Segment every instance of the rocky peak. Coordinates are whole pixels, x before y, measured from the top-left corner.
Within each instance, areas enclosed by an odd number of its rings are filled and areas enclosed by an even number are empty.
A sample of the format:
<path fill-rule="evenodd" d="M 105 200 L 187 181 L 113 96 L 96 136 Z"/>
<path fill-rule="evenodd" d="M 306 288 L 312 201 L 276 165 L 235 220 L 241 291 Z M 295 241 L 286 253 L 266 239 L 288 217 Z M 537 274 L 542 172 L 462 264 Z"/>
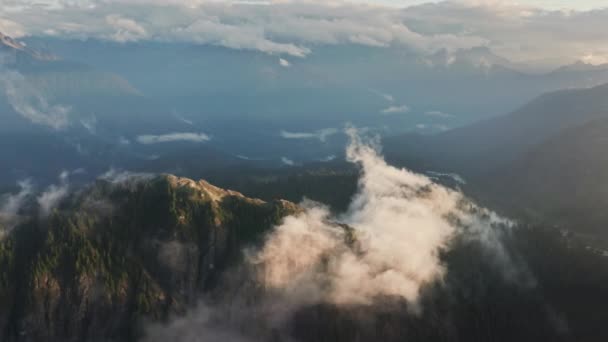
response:
<path fill-rule="evenodd" d="M 49 61 L 58 60 L 58 57 L 51 54 L 45 53 L 29 48 L 24 44 L 18 41 L 11 37 L 0 32 L 0 51 L 5 51 L 11 54 L 23 54 L 37 60 L 45 61 Z"/>

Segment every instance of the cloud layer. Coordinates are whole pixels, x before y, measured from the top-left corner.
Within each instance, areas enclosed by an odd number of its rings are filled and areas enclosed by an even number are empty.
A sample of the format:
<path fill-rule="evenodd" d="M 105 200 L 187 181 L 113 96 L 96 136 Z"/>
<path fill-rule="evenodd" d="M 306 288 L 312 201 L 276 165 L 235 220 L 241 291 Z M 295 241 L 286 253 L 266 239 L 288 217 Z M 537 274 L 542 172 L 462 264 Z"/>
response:
<path fill-rule="evenodd" d="M 459 193 L 433 183 L 429 178 L 405 170 L 389 166 L 369 143 L 365 143 L 351 130 L 351 144 L 347 151 L 347 157 L 350 162 L 360 165 L 362 174 L 359 183 L 359 190 L 346 213 L 338 217 L 332 216 L 324 206 L 312 203 L 305 203 L 305 212 L 297 216 L 288 217 L 267 240 L 264 248 L 251 258 L 252 264 L 261 266 L 260 280 L 268 288 L 275 289 L 300 305 L 322 303 L 370 305 L 377 297 L 394 296 L 415 304 L 423 286 L 441 279 L 446 270 L 439 256 L 441 250 L 447 248 L 455 235 L 476 232 L 493 235 L 492 225 L 508 223 L 493 215 L 486 217 L 478 213 L 487 212 L 472 204 Z M 334 222 L 346 223 L 351 231 Z M 353 243 L 344 243 L 351 238 Z"/>
<path fill-rule="evenodd" d="M 430 178 L 388 165 L 379 154 L 374 141 L 364 141 L 351 129 L 351 143 L 347 151 L 347 159 L 361 168 L 358 191 L 346 212 L 340 215 L 332 215 L 322 204 L 306 201 L 302 205 L 304 210 L 299 214 L 288 217 L 267 236 L 262 246 L 248 250 L 244 267 L 231 273 L 228 282 L 234 280 L 235 291 L 228 290 L 228 303 L 217 302 L 212 306 L 205 306 L 165 327 L 154 326 L 149 329 L 149 341 L 155 341 L 159 337 L 180 341 L 191 341 L 208 336 L 244 340 L 244 335 L 255 341 L 269 340 L 267 335 L 286 331 L 293 314 L 303 309 L 320 304 L 329 304 L 343 307 L 372 306 L 380 300 L 388 299 L 392 302 L 405 302 L 415 315 L 421 308 L 419 300 L 421 291 L 426 285 L 440 282 L 448 270 L 441 257 L 441 252 L 450 249 L 457 238 L 481 243 L 488 252 L 488 259 L 493 259 L 497 269 L 503 270 L 505 279 L 516 279 L 517 269 L 501 242 L 501 234 L 509 229 L 510 223 L 487 210 L 477 206 L 457 192 L 433 183 Z M 241 279 L 239 270 L 255 281 Z"/>
<path fill-rule="evenodd" d="M 141 135 L 137 137 L 137 141 L 141 144 L 153 144 L 184 141 L 189 142 L 200 143 L 208 141 L 211 139 L 207 134 L 201 133 L 179 132 L 171 133 L 159 135 Z"/>
<path fill-rule="evenodd" d="M 319 130 L 312 132 L 292 132 L 283 130 L 280 132 L 280 136 L 285 139 L 317 139 L 322 142 L 326 142 L 329 137 L 334 135 L 338 133 L 338 130 L 334 128 L 327 128 Z"/>
<path fill-rule="evenodd" d="M 402 105 L 398 106 L 391 106 L 386 108 L 381 111 L 382 114 L 389 114 L 406 113 L 410 111 L 410 108 L 406 105 Z"/>
<path fill-rule="evenodd" d="M 270 54 L 303 57 L 311 54 L 318 45 L 353 44 L 374 47 L 405 47 L 426 54 L 442 50 L 452 51 L 480 46 L 486 46 L 503 56 L 516 61 L 539 61 L 543 63 L 563 63 L 581 59 L 596 63 L 608 61 L 608 48 L 604 43 L 608 20 L 608 10 L 595 10 L 586 12 L 546 10 L 518 4 L 509 1 L 487 0 L 448 1 L 410 7 L 405 9 L 344 1 L 231 1 L 176 0 L 169 1 L 147 0 L 126 0 L 122 1 L 90 0 L 77 2 L 68 0 L 38 1 L 9 1 L 0 10 L 0 29 L 17 36 L 32 35 L 55 36 L 67 38 L 96 38 L 121 42 L 146 40 L 184 42 L 217 45 L 235 49 L 254 50 Z"/>

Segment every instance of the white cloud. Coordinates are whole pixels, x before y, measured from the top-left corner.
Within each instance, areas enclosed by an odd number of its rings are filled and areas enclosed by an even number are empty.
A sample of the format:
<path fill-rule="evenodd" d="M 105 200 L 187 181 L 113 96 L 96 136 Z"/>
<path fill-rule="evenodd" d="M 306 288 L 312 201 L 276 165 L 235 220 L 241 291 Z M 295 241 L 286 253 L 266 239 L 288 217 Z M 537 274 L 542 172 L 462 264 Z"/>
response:
<path fill-rule="evenodd" d="M 281 162 L 285 165 L 290 166 L 294 166 L 295 164 L 295 162 L 293 160 L 286 157 L 282 157 L 281 160 Z"/>
<path fill-rule="evenodd" d="M 431 171 L 426 172 L 429 177 L 430 178 L 434 179 L 443 177 L 451 179 L 456 182 L 460 184 L 465 185 L 467 184 L 466 180 L 461 176 L 455 173 L 447 173 Z"/>
<path fill-rule="evenodd" d="M 440 253 L 453 247 L 456 240 L 479 242 L 487 251 L 487 261 L 492 262 L 505 278 L 525 286 L 532 284 L 530 275 L 513 262 L 501 242 L 501 237 L 511 229 L 511 223 L 469 201 L 460 193 L 434 183 L 427 177 L 388 165 L 378 153 L 375 143 L 363 141 L 353 129 L 348 130 L 352 141 L 347 150 L 347 159 L 361 168 L 358 190 L 347 211 L 340 215 L 334 215 L 322 204 L 306 201 L 301 204 L 302 211 L 286 218 L 267 236 L 262 246 L 245 250 L 246 260 L 243 269 L 248 271 L 221 286 L 231 292 L 225 301 L 215 299 L 213 307 L 205 306 L 165 326 L 153 325 L 147 329 L 146 338 L 150 341 L 190 341 L 207 337 L 211 339 L 240 341 L 247 336 L 255 340 L 289 340 L 290 322 L 294 314 L 305 308 L 320 304 L 333 304 L 347 309 L 359 305 L 374 305 L 378 299 L 407 302 L 410 310 L 420 309 L 419 296 L 426 285 L 440 282 L 448 270 L 440 257 Z"/>
<path fill-rule="evenodd" d="M 495 215 L 469 202 L 459 193 L 433 183 L 429 178 L 387 165 L 373 146 L 363 142 L 354 131 L 350 131 L 352 142 L 347 151 L 348 160 L 362 167 L 358 193 L 353 199 L 349 209 L 344 215 L 333 217 L 325 207 L 312 203 L 305 203 L 306 212 L 286 219 L 267 240 L 263 248 L 251 257 L 251 263 L 262 266 L 259 279 L 270 289 L 278 290 L 286 296 L 291 304 L 306 305 L 327 302 L 338 304 L 371 304 L 379 296 L 396 296 L 416 305 L 422 286 L 440 280 L 446 270 L 439 257 L 439 252 L 447 248 L 452 238 L 462 234 L 485 241 L 493 241 L 488 246 L 495 250 L 500 244 L 493 224 L 509 224 Z M 344 229 L 331 222 L 343 222 L 352 227 L 356 242 L 352 247 L 344 243 Z M 501 262 L 508 263 L 507 257 L 499 251 Z"/>
<path fill-rule="evenodd" d="M 11 194 L 5 195 L 0 197 L 0 214 L 12 216 L 17 214 L 20 209 L 24 203 L 28 196 L 32 195 L 33 191 L 33 186 L 30 180 L 24 180 L 18 182 L 19 192 L 15 194 Z"/>
<path fill-rule="evenodd" d="M 4 18 L 0 18 L 0 32 L 1 32 L 14 38 L 16 38 L 24 36 L 26 31 L 25 30 L 21 25 L 11 20 Z"/>
<path fill-rule="evenodd" d="M 410 111 L 410 108 L 406 105 L 403 105 L 399 106 L 391 106 L 381 111 L 382 114 L 391 114 L 402 113 L 406 113 Z"/>
<path fill-rule="evenodd" d="M 451 114 L 446 113 L 439 111 L 429 111 L 425 112 L 425 115 L 428 116 L 439 118 L 451 118 L 454 116 Z"/>
<path fill-rule="evenodd" d="M 340 132 L 334 128 L 326 128 L 324 129 L 318 130 L 314 132 L 291 132 L 283 130 L 280 132 L 280 136 L 285 139 L 317 139 L 322 142 L 326 142 L 327 138 Z"/>
<path fill-rule="evenodd" d="M 211 139 L 207 134 L 201 133 L 168 133 L 170 134 L 154 135 L 142 135 L 138 136 L 136 140 L 141 144 L 152 144 L 172 142 L 182 141 L 200 143 L 208 141 Z"/>
<path fill-rule="evenodd" d="M 91 117 L 81 119 L 80 122 L 81 124 L 89 133 L 95 135 L 96 131 L 97 120 L 95 116 L 89 116 Z"/>
<path fill-rule="evenodd" d="M 280 57 L 279 62 L 280 66 L 287 68 L 291 66 L 291 63 L 285 59 L 281 58 Z"/>
<path fill-rule="evenodd" d="M 164 1 L 154 0 L 88 0 L 80 2 L 69 0 L 55 0 L 44 5 L 37 1 L 7 0 L 0 9 L 0 29 L 18 36 L 33 35 L 49 35 L 80 39 L 90 37 L 125 42 L 141 40 L 174 41 L 217 45 L 235 49 L 254 50 L 269 54 L 302 57 L 308 56 L 317 45 L 353 44 L 376 47 L 408 47 L 426 55 L 446 48 L 448 52 L 485 45 L 499 54 L 517 62 L 527 61 L 547 65 L 564 64 L 580 59 L 595 63 L 608 61 L 608 47 L 603 33 L 608 30 L 608 9 L 597 9 L 585 12 L 570 10 L 548 10 L 510 1 L 481 1 L 477 0 L 430 2 L 426 4 L 404 8 L 389 6 L 371 6 L 372 2 L 332 1 L 309 0 L 265 1 L 255 2 L 229 1 L 179 0 Z"/>
<path fill-rule="evenodd" d="M 0 240 L 13 229 L 19 222 L 18 214 L 28 198 L 33 194 L 33 186 L 30 180 L 18 181 L 19 192 L 15 194 L 8 194 L 0 195 Z"/>
<path fill-rule="evenodd" d="M 130 140 L 124 137 L 120 137 L 118 140 L 118 142 L 120 145 L 127 146 L 131 144 Z"/>
<path fill-rule="evenodd" d="M 387 47 L 393 45 L 409 46 L 418 50 L 433 50 L 440 46 L 451 50 L 483 44 L 484 38 L 452 33 L 428 36 L 423 36 L 412 30 L 404 23 L 398 10 L 390 8 L 341 2 L 307 1 L 279 1 L 260 4 L 207 1 L 175 1 L 167 2 L 134 0 L 114 1 L 90 0 L 85 4 L 59 2 L 47 7 L 32 3 L 21 3 L 12 10 L 0 8 L 0 18 L 6 17 L 27 28 L 27 32 L 19 32 L 25 35 L 49 35 L 76 38 L 92 37 L 123 42 L 152 39 L 162 41 L 178 41 L 217 45 L 237 49 L 255 50 L 270 54 L 287 55 L 295 57 L 304 57 L 312 52 L 310 47 L 321 44 L 353 44 L 377 47 Z"/>
<path fill-rule="evenodd" d="M 46 126 L 56 130 L 64 129 L 70 125 L 69 117 L 71 113 L 71 108 L 60 104 L 51 104 L 42 91 L 38 89 L 33 85 L 19 72 L 12 70 L 5 70 L 2 64 L 2 60 L 0 57 L 0 91 L 3 91 L 7 99 L 13 110 L 26 119 L 35 124 Z"/>
<path fill-rule="evenodd" d="M 416 27 L 423 34 L 440 34 L 446 32 L 454 32 L 455 29 L 473 33 L 488 40 L 486 46 L 499 55 L 516 62 L 525 62 L 553 66 L 572 62 L 588 55 L 601 57 L 598 61 L 603 61 L 603 57 L 608 55 L 608 46 L 602 43 L 606 40 L 601 33 L 606 31 L 608 24 L 608 9 L 598 9 L 584 12 L 571 10 L 549 10 L 509 1 L 449 1 L 413 7 L 403 12 L 406 22 L 433 23 L 429 25 L 420 25 Z"/>
<path fill-rule="evenodd" d="M 319 161 L 324 162 L 328 162 L 332 161 L 336 159 L 336 156 L 334 155 L 330 155 L 325 157 L 324 157 L 320 159 L 319 160 Z"/>
<path fill-rule="evenodd" d="M 110 37 L 111 39 L 119 42 L 123 42 L 136 41 L 147 38 L 147 34 L 146 29 L 139 24 L 133 19 L 125 18 L 120 15 L 116 14 L 112 14 L 105 17 L 106 23 L 115 31 Z"/>
<path fill-rule="evenodd" d="M 136 182 L 149 179 L 155 176 L 149 173 L 140 173 L 121 170 L 116 169 L 112 168 L 97 178 L 109 182 L 113 184 L 124 184 Z"/>
<path fill-rule="evenodd" d="M 395 101 L 394 96 L 393 96 L 390 94 L 386 93 L 373 89 L 370 88 L 369 90 L 373 93 L 381 97 L 387 101 L 387 102 L 391 102 L 391 103 Z"/>
<path fill-rule="evenodd" d="M 69 172 L 65 171 L 60 174 L 59 179 L 60 183 L 57 185 L 54 184 L 49 186 L 46 190 L 37 197 L 37 202 L 39 206 L 40 212 L 40 217 L 46 217 L 51 214 L 51 213 L 68 194 L 69 184 L 68 182 Z"/>
<path fill-rule="evenodd" d="M 173 114 L 176 118 L 178 120 L 181 122 L 191 126 L 194 125 L 194 122 L 191 120 L 184 117 L 175 111 L 174 110 Z"/>

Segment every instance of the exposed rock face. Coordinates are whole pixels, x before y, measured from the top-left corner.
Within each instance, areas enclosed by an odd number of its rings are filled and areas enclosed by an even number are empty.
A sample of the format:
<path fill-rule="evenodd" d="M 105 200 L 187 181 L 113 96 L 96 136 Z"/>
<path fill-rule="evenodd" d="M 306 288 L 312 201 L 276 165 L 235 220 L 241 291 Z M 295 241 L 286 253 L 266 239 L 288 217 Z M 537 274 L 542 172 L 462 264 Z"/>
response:
<path fill-rule="evenodd" d="M 0 52 L 8 54 L 15 58 L 27 57 L 32 58 L 36 60 L 41 60 L 50 61 L 59 59 L 55 56 L 50 54 L 46 54 L 29 48 L 20 42 L 0 32 Z"/>
<path fill-rule="evenodd" d="M 199 182 L 168 175 L 145 179 L 132 179 L 118 183 L 99 181 L 92 187 L 69 198 L 47 219 L 33 218 L 15 229 L 0 242 L 0 341 L 99 341 L 136 339 L 140 335 L 141 322 L 161 319 L 171 314 L 183 312 L 194 303 L 200 292 L 213 287 L 223 269 L 239 259 L 242 247 L 255 242 L 284 216 L 298 211 L 297 205 L 284 201 L 266 202 L 245 197 L 239 193 L 218 188 L 204 181 Z"/>

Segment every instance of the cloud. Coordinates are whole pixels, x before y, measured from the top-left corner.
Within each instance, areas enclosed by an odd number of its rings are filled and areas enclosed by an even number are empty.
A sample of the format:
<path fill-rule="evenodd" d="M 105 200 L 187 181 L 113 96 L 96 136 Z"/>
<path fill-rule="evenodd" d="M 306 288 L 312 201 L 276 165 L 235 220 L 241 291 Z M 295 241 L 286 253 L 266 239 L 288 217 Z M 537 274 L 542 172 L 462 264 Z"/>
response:
<path fill-rule="evenodd" d="M 442 177 L 448 178 L 458 183 L 458 184 L 465 185 L 467 184 L 466 180 L 461 176 L 455 173 L 445 173 L 433 171 L 427 171 L 426 173 L 431 179 L 435 179 L 444 178 Z"/>
<path fill-rule="evenodd" d="M 582 59 L 590 55 L 600 58 L 587 61 L 601 63 L 608 54 L 608 47 L 601 43 L 603 39 L 600 33 L 606 30 L 608 21 L 608 8 L 585 11 L 563 10 L 549 10 L 509 1 L 446 1 L 442 2 L 412 7 L 403 12 L 405 22 L 420 23 L 412 27 L 423 35 L 444 33 L 456 30 L 472 32 L 486 39 L 486 46 L 499 55 L 515 62 L 522 62 L 549 67 L 553 67 Z"/>
<path fill-rule="evenodd" d="M 147 37 L 147 33 L 145 28 L 144 28 L 133 19 L 125 18 L 118 14 L 113 14 L 105 17 L 106 22 L 109 26 L 115 30 L 115 31 L 110 38 L 115 41 L 120 42 L 124 42 L 137 41 Z"/>
<path fill-rule="evenodd" d="M 5 194 L 0 197 L 0 238 L 1 238 L 13 229 L 18 223 L 18 216 L 19 212 L 29 197 L 33 195 L 33 186 L 30 180 L 22 180 L 17 183 L 20 191 L 15 194 Z"/>
<path fill-rule="evenodd" d="M 280 132 L 280 136 L 285 139 L 317 139 L 322 142 L 326 142 L 327 138 L 340 132 L 334 128 L 326 128 L 324 129 L 318 130 L 314 132 L 291 132 L 283 130 Z"/>
<path fill-rule="evenodd" d="M 98 179 L 103 180 L 109 182 L 113 184 L 124 184 L 136 182 L 149 179 L 155 176 L 150 173 L 143 173 L 133 172 L 111 168 L 111 169 L 106 172 L 98 177 Z"/>
<path fill-rule="evenodd" d="M 391 102 L 391 103 L 395 101 L 394 97 L 390 94 L 384 93 L 380 91 L 373 89 L 370 88 L 369 90 L 373 93 L 381 97 L 387 101 L 387 102 Z"/>
<path fill-rule="evenodd" d="M 194 125 L 194 122 L 191 120 L 184 117 L 175 111 L 174 110 L 173 114 L 177 120 L 178 120 L 181 122 L 191 126 Z"/>
<path fill-rule="evenodd" d="M 154 135 L 142 135 L 138 136 L 136 140 L 141 144 L 152 144 L 172 142 L 182 141 L 200 143 L 205 142 L 211 140 L 210 136 L 206 134 L 202 133 L 168 133 L 170 134 Z"/>
<path fill-rule="evenodd" d="M 131 144 L 130 140 L 128 140 L 128 139 L 124 137 L 120 137 L 118 140 L 118 142 L 120 145 L 127 146 Z"/>
<path fill-rule="evenodd" d="M 215 309 L 201 304 L 195 310 L 186 316 L 177 318 L 173 320 L 167 325 L 157 324 L 153 324 L 147 327 L 146 334 L 143 340 L 146 342 L 164 342 L 169 341 L 184 342 L 203 341 L 218 342 L 222 341 L 229 342 L 249 342 L 258 341 L 241 336 L 235 329 L 225 322 L 225 327 L 215 319 L 217 315 Z"/>
<path fill-rule="evenodd" d="M 51 104 L 44 94 L 34 86 L 19 72 L 12 70 L 6 70 L 2 65 L 2 60 L 0 57 L 0 88 L 4 93 L 13 110 L 26 119 L 35 124 L 46 126 L 56 130 L 64 129 L 70 125 L 69 116 L 71 112 L 71 107 L 58 104 Z"/>
<path fill-rule="evenodd" d="M 359 189 L 346 213 L 334 217 L 325 206 L 310 202 L 304 203 L 304 213 L 289 217 L 269 235 L 262 249 L 252 254 L 249 260 L 261 270 L 258 279 L 267 288 L 276 290 L 298 307 L 320 303 L 371 305 L 380 296 L 393 296 L 416 305 L 422 287 L 442 279 L 446 269 L 439 256 L 442 250 L 449 249 L 452 239 L 461 235 L 481 241 L 493 252 L 500 243 L 498 225 L 508 227 L 510 223 L 485 209 L 477 207 L 460 193 L 434 183 L 427 177 L 388 165 L 378 153 L 373 143 L 365 143 L 352 128 L 349 132 L 352 141 L 347 150 L 347 159 L 361 167 Z M 500 249 L 496 257 L 506 264 L 505 268 L 510 268 L 507 253 Z M 347 224 L 348 229 L 335 222 Z"/>
<path fill-rule="evenodd" d="M 294 166 L 295 164 L 295 162 L 293 160 L 286 157 L 282 157 L 281 160 L 281 162 L 285 165 L 290 166 Z"/>
<path fill-rule="evenodd" d="M 446 113 L 439 111 L 429 111 L 425 112 L 425 115 L 428 116 L 439 118 L 451 118 L 454 116 L 451 114 Z"/>
<path fill-rule="evenodd" d="M 31 180 L 22 180 L 17 183 L 20 190 L 17 194 L 13 194 L 5 195 L 0 202 L 0 213 L 7 215 L 17 215 L 19 210 L 25 202 L 28 196 L 33 195 L 33 186 Z"/>
<path fill-rule="evenodd" d="M 25 29 L 19 24 L 11 20 L 4 18 L 0 18 L 0 32 L 1 32 L 12 37 L 20 37 L 25 35 L 26 33 Z"/>
<path fill-rule="evenodd" d="M 306 57 L 319 45 L 357 45 L 385 48 L 408 48 L 427 55 L 444 49 L 449 52 L 483 46 L 513 61 L 552 65 L 569 63 L 580 58 L 597 64 L 608 60 L 608 51 L 603 33 L 608 27 L 608 8 L 585 11 L 543 9 L 510 1 L 431 1 L 426 4 L 404 8 L 392 6 L 375 6 L 368 2 L 310 0 L 306 1 L 262 1 L 258 2 L 183 0 L 164 1 L 150 0 L 90 0 L 79 2 L 67 0 L 56 0 L 43 6 L 39 1 L 10 1 L 0 9 L 0 28 L 17 36 L 36 35 L 81 39 L 90 38 L 127 42 L 144 40 L 184 42 L 216 45 L 234 49 L 259 51 L 267 54 Z"/>
<path fill-rule="evenodd" d="M 45 217 L 49 216 L 52 212 L 59 204 L 68 194 L 69 186 L 68 180 L 69 176 L 69 172 L 65 171 L 60 174 L 59 179 L 60 183 L 57 185 L 54 184 L 49 186 L 48 188 L 37 197 L 37 201 L 39 208 L 41 217 Z"/>
<path fill-rule="evenodd" d="M 336 159 L 336 156 L 334 155 L 330 155 L 325 157 L 324 157 L 320 159 L 319 160 L 319 161 L 324 162 L 328 162 L 332 161 Z"/>
<path fill-rule="evenodd" d="M 430 178 L 388 165 L 379 153 L 376 140 L 363 140 L 354 129 L 348 129 L 351 142 L 347 150 L 347 160 L 361 167 L 358 189 L 346 213 L 333 214 L 322 204 L 306 201 L 301 204 L 302 212 L 286 218 L 266 236 L 262 246 L 249 248 L 245 253 L 245 262 L 242 267 L 229 273 L 231 277 L 241 273 L 244 278 L 230 279 L 221 287 L 230 293 L 226 302 L 215 300 L 213 306 L 204 306 L 166 326 L 155 325 L 146 331 L 150 342 L 161 336 L 160 340 L 193 341 L 202 336 L 220 336 L 223 340 L 245 336 L 262 342 L 283 333 L 289 335 L 289 323 L 295 313 L 318 304 L 330 304 L 342 308 L 363 306 L 371 310 L 379 300 L 404 301 L 414 314 L 420 307 L 421 290 L 429 284 L 440 283 L 448 270 L 440 255 L 454 246 L 456 239 L 479 242 L 487 252 L 488 257 L 503 274 L 505 280 L 518 282 L 524 279 L 519 267 L 502 244 L 502 236 L 510 231 L 511 222 L 471 202 L 460 193 L 434 183 Z"/>
<path fill-rule="evenodd" d="M 80 122 L 83 127 L 91 134 L 96 134 L 96 132 L 97 120 L 95 116 L 89 116 L 91 117 L 81 119 Z"/>
<path fill-rule="evenodd" d="M 343 2 L 307 1 L 277 1 L 254 3 L 227 1 L 177 1 L 165 2 L 144 0 L 107 1 L 103 0 L 89 0 L 84 3 L 57 1 L 50 7 L 31 2 L 22 2 L 13 7 L 7 6 L 0 10 L 0 18 L 8 18 L 27 30 L 18 31 L 23 35 L 38 35 L 80 39 L 93 38 L 123 42 L 145 40 L 174 41 L 216 45 L 239 50 L 252 50 L 274 55 L 286 55 L 294 57 L 306 57 L 314 46 L 323 45 L 353 44 L 374 47 L 407 46 L 420 51 L 433 51 L 440 47 L 452 50 L 484 44 L 485 39 L 467 34 L 451 33 L 424 36 L 408 27 L 399 11 L 393 8 Z"/>
<path fill-rule="evenodd" d="M 279 58 L 279 62 L 280 66 L 287 68 L 291 66 L 291 63 L 285 59 L 281 58 L 280 60 Z"/>
<path fill-rule="evenodd" d="M 382 110 L 381 113 L 384 114 L 389 114 L 406 113 L 410 111 L 410 108 L 406 105 L 403 105 L 399 106 L 391 106 Z"/>

